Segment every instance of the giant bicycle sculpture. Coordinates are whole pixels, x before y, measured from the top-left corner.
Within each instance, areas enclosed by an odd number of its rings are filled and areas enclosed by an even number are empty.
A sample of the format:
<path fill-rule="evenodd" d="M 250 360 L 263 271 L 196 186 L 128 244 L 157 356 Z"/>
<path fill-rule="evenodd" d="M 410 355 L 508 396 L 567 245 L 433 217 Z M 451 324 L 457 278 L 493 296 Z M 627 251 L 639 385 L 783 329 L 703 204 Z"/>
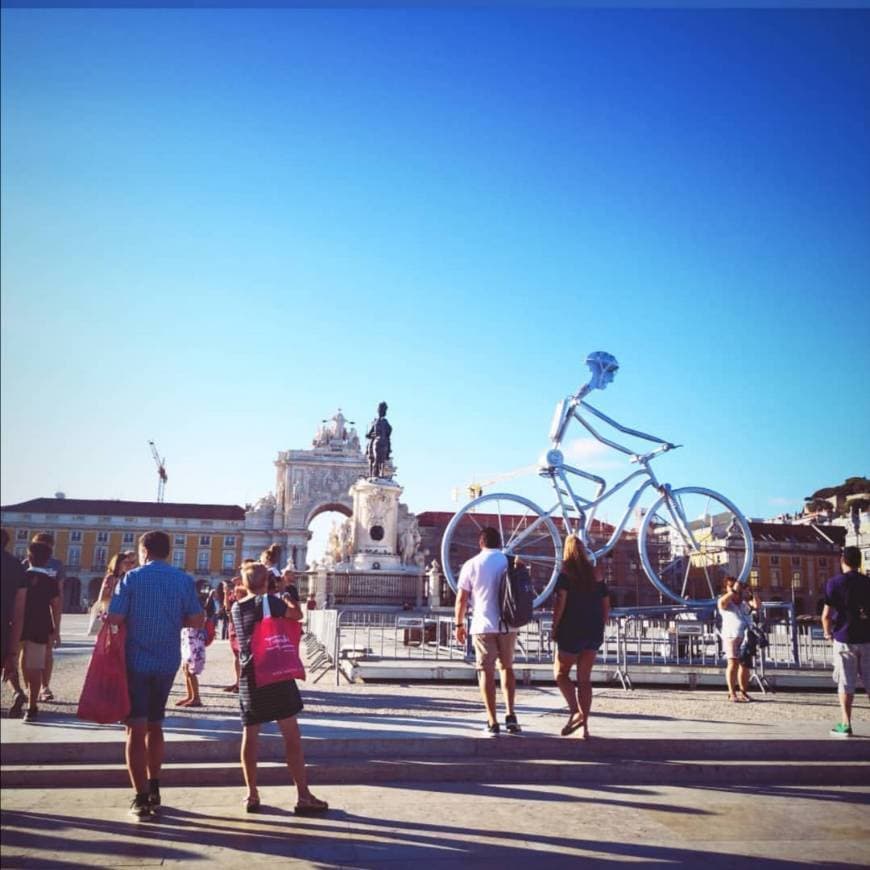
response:
<path fill-rule="evenodd" d="M 658 480 L 650 465 L 656 457 L 679 446 L 655 436 L 625 427 L 584 401 L 592 390 L 606 388 L 619 368 L 615 357 L 599 350 L 586 357 L 592 378 L 575 393 L 557 404 L 549 436 L 552 445 L 539 464 L 538 475 L 549 480 L 558 500 L 548 511 L 521 495 L 502 493 L 485 494 L 467 503 L 451 520 L 443 536 L 441 556 L 446 579 L 455 592 L 460 566 L 478 551 L 478 532 L 487 525 L 499 529 L 505 553 L 519 558 L 531 571 L 537 594 L 534 605 L 539 606 L 549 597 L 561 568 L 562 534 L 578 535 L 595 561 L 611 552 L 648 489 L 658 493 L 658 497 L 644 515 L 636 536 L 640 563 L 653 585 L 664 595 L 681 604 L 708 604 L 715 600 L 722 576 L 730 574 L 745 582 L 753 562 L 753 544 L 748 522 L 736 506 L 723 495 L 704 487 L 673 487 Z M 604 478 L 566 464 L 561 445 L 571 420 L 576 419 L 596 440 L 628 456 L 639 468 L 609 489 Z M 596 543 L 594 535 L 607 529 L 594 519 L 598 507 L 635 479 L 640 481 L 622 516 L 606 540 Z M 642 455 L 600 434 L 583 414 L 592 416 L 620 432 L 659 445 Z M 578 477 L 595 485 L 595 494 L 587 499 L 575 491 Z"/>

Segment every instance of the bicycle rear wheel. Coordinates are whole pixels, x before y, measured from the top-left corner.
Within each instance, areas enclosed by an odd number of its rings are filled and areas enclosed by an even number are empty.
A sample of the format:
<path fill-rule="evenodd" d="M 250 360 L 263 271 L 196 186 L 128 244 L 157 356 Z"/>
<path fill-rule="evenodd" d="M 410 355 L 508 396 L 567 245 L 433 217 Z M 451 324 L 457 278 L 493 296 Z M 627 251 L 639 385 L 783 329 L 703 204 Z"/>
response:
<path fill-rule="evenodd" d="M 753 545 L 749 524 L 736 506 L 721 494 L 705 488 L 684 487 L 669 490 L 656 501 L 643 520 L 638 537 L 639 555 L 646 574 L 660 592 L 681 604 L 709 604 L 714 602 L 720 591 L 722 579 L 728 574 L 744 582 L 752 569 Z"/>
<path fill-rule="evenodd" d="M 498 530 L 502 538 L 504 553 L 516 557 L 526 565 L 531 575 L 536 595 L 534 604 L 537 608 L 549 597 L 561 567 L 562 544 L 560 534 L 551 517 L 530 500 L 517 495 L 493 493 L 482 496 L 470 502 L 456 513 L 446 528 L 442 541 L 441 556 L 445 578 L 455 594 L 462 565 L 480 551 L 478 539 L 482 529 L 489 526 Z"/>

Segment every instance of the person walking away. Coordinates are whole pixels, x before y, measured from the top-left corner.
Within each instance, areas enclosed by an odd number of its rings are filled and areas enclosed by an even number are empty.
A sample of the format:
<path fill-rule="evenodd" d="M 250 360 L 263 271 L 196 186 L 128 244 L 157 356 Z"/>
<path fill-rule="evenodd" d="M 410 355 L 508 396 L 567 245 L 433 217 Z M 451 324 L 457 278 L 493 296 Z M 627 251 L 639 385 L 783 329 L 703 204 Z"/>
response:
<path fill-rule="evenodd" d="M 743 599 L 743 587 L 734 576 L 726 576 L 723 581 L 724 591 L 717 601 L 717 609 L 721 619 L 721 632 L 726 660 L 726 681 L 728 692 L 728 700 L 732 702 L 747 702 L 751 700 L 748 694 L 749 667 L 741 657 L 741 648 L 747 631 L 751 622 L 751 609 Z"/>
<path fill-rule="evenodd" d="M 859 547 L 849 546 L 844 548 L 841 560 L 841 572 L 826 582 L 822 622 L 825 638 L 833 642 L 834 678 L 837 683 L 842 719 L 830 732 L 832 736 L 852 737 L 851 716 L 855 691 L 859 678 L 863 680 L 865 692 L 870 700 L 870 577 L 860 572 L 861 554 Z"/>
<path fill-rule="evenodd" d="M 66 572 L 64 563 L 50 554 L 47 564 L 43 567 L 46 572 L 58 581 L 58 592 L 60 599 L 60 606 L 55 627 L 56 630 L 51 643 L 46 648 L 46 660 L 43 677 L 42 687 L 39 698 L 40 702 L 50 702 L 54 700 L 54 696 L 50 686 L 50 682 L 53 670 L 53 649 L 61 644 L 61 629 L 64 595 L 64 584 L 66 577 Z M 41 532 L 34 535 L 31 542 L 46 544 L 53 552 L 54 546 L 54 536 L 47 532 Z M 25 561 L 25 568 L 29 567 L 29 563 Z"/>
<path fill-rule="evenodd" d="M 161 531 L 151 531 L 140 536 L 138 548 L 140 567 L 127 573 L 109 604 L 108 623 L 127 626 L 126 663 L 131 709 L 126 725 L 126 760 L 129 777 L 135 793 L 129 813 L 137 819 L 147 819 L 161 806 L 159 779 L 164 755 L 164 740 L 162 727 L 167 699 L 180 664 L 180 634 L 183 627 L 199 629 L 203 623 L 203 611 L 192 576 L 166 563 L 171 548 L 169 535 Z"/>
<path fill-rule="evenodd" d="M 599 569 L 594 567 L 580 539 L 574 535 L 569 535 L 564 544 L 562 569 L 556 581 L 552 632 L 557 646 L 554 662 L 554 674 L 556 683 L 568 705 L 570 717 L 560 733 L 566 737 L 581 728 L 583 740 L 589 738 L 589 719 L 592 703 L 591 672 L 604 637 L 604 629 L 609 618 L 610 600 L 606 584 L 601 578 Z M 576 666 L 577 673 L 576 688 L 571 679 L 571 670 Z"/>
<path fill-rule="evenodd" d="M 13 691 L 13 700 L 7 715 L 11 718 L 20 718 L 27 698 L 20 685 L 18 670 L 18 664 L 20 645 L 26 602 L 27 582 L 25 569 L 19 560 L 6 550 L 10 539 L 8 532 L 2 528 L 2 563 L 0 563 L 0 592 L 2 592 L 2 604 L 0 604 L 0 619 L 2 619 L 2 679 L 9 683 Z"/>
<path fill-rule="evenodd" d="M 24 722 L 34 722 L 38 714 L 37 701 L 43 697 L 40 693 L 47 660 L 47 648 L 59 638 L 58 628 L 61 605 L 58 581 L 54 572 L 46 567 L 53 549 L 46 543 L 34 541 L 28 546 L 28 569 L 25 576 L 27 584 L 24 618 L 21 635 L 22 645 L 21 662 L 24 679 L 28 689 L 28 708 L 24 714 Z"/>
<path fill-rule="evenodd" d="M 257 783 L 257 755 L 260 724 L 276 721 L 284 740 L 287 766 L 297 788 L 297 802 L 293 811 L 300 816 L 326 812 L 328 804 L 314 796 L 309 789 L 300 732 L 296 716 L 304 707 L 295 679 L 257 687 L 251 645 L 255 626 L 263 617 L 263 598 L 268 597 L 271 616 L 302 620 L 302 611 L 298 605 L 289 605 L 281 598 L 267 593 L 269 570 L 261 563 L 245 563 L 240 570 L 246 594 L 233 605 L 231 615 L 239 645 L 240 674 L 239 699 L 243 729 L 241 761 L 247 792 L 244 802 L 246 812 L 258 812 L 261 806 Z"/>
<path fill-rule="evenodd" d="M 203 707 L 199 690 L 199 676 L 204 670 L 206 659 L 206 630 L 202 628 L 186 628 L 181 629 L 181 649 L 182 667 L 185 679 L 186 697 L 176 702 L 176 706 L 187 707 Z"/>
<path fill-rule="evenodd" d="M 522 732 L 514 710 L 515 694 L 515 677 L 513 669 L 513 659 L 517 636 L 517 628 L 501 632 L 500 586 L 507 569 L 507 558 L 501 550 L 502 543 L 500 533 L 492 527 L 485 527 L 479 536 L 480 553 L 465 563 L 460 572 L 455 609 L 455 631 L 458 644 L 465 644 L 467 632 L 465 622 L 469 605 L 472 611 L 470 627 L 479 686 L 487 717 L 487 722 L 484 733 L 492 738 L 500 735 L 500 728 L 496 712 L 495 667 L 497 661 L 501 674 L 500 684 L 506 708 L 505 729 L 514 735 Z"/>

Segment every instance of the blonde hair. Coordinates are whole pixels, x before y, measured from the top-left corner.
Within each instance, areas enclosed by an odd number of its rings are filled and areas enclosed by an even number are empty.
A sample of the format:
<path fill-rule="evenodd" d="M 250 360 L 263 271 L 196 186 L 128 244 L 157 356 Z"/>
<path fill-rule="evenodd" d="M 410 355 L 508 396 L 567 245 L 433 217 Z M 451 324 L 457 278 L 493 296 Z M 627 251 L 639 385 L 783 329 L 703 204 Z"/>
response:
<path fill-rule="evenodd" d="M 240 572 L 244 584 L 248 591 L 254 594 L 260 594 L 266 590 L 267 581 L 269 576 L 269 571 L 263 564 L 256 562 L 249 562 L 242 565 Z"/>
<path fill-rule="evenodd" d="M 121 569 L 121 564 L 131 558 L 136 558 L 136 554 L 132 551 L 121 551 L 112 557 L 107 566 L 107 572 L 114 577 L 119 577 L 123 572 Z"/>
<path fill-rule="evenodd" d="M 568 577 L 571 584 L 580 589 L 591 590 L 596 582 L 595 569 L 582 542 L 578 536 L 572 534 L 567 536 L 564 544 L 562 572 Z"/>

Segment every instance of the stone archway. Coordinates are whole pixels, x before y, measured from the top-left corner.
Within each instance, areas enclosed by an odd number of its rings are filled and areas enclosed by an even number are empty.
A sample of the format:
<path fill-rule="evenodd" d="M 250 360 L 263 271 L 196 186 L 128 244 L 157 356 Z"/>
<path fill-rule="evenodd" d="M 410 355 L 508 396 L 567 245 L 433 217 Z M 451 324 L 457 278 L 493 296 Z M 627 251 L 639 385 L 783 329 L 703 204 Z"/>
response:
<path fill-rule="evenodd" d="M 344 522 L 335 531 L 337 536 L 333 542 L 331 534 L 326 556 L 330 564 L 337 564 L 348 560 L 350 555 L 350 522 Z M 352 510 L 346 504 L 339 501 L 323 502 L 315 507 L 306 518 L 305 524 L 309 537 L 313 534 L 312 525 L 319 516 L 329 513 L 337 513 L 350 520 L 352 516 Z"/>
<path fill-rule="evenodd" d="M 275 494 L 261 499 L 246 512 L 243 558 L 255 558 L 269 544 L 278 543 L 283 549 L 282 558 L 300 571 L 306 566 L 308 544 L 312 535 L 307 527 L 314 517 L 327 510 L 335 510 L 350 517 L 353 507 L 350 488 L 358 479 L 368 474 L 368 464 L 353 423 L 347 420 L 340 410 L 316 430 L 311 449 L 280 451 L 275 461 L 276 473 Z"/>

